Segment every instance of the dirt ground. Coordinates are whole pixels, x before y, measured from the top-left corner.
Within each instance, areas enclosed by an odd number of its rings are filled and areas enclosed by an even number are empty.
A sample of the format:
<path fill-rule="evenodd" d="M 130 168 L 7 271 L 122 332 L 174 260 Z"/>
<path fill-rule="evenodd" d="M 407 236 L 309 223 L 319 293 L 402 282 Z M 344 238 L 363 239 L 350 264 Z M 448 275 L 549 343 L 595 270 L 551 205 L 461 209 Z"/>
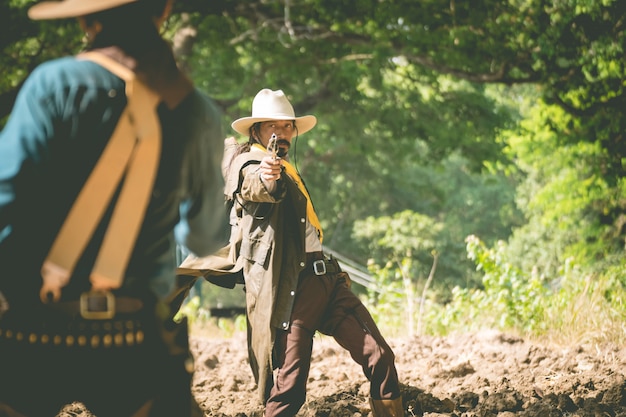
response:
<path fill-rule="evenodd" d="M 542 346 L 494 331 L 484 331 L 480 333 L 445 337 L 419 337 L 388 340 L 396 355 L 396 363 L 403 390 L 405 416 L 510 417 L 605 416 L 626 417 L 626 350 L 623 346 L 608 348 L 573 346 L 564 348 Z M 247 362 L 245 334 L 237 334 L 229 338 L 193 337 L 191 341 L 196 360 L 193 392 L 207 416 L 226 417 L 262 417 L 263 408 L 257 403 L 256 387 Z M 315 340 L 312 366 L 309 378 L 307 400 L 298 417 L 350 417 L 371 416 L 368 401 L 369 384 L 360 369 L 332 338 L 319 335 Z"/>
<path fill-rule="evenodd" d="M 626 348 L 622 346 L 600 348 L 587 346 L 551 347 L 529 342 L 516 337 L 492 331 L 483 331 L 478 333 L 443 337 L 415 337 L 388 340 L 396 355 L 396 363 L 402 387 L 405 416 L 449 417 L 571 417 L 626 417 Z M 245 333 L 237 333 L 230 337 L 210 337 L 197 335 L 191 336 L 191 347 L 196 359 L 193 392 L 206 416 L 223 417 L 262 417 L 263 409 L 257 401 L 256 387 L 247 360 Z M 371 417 L 368 401 L 369 384 L 348 354 L 329 337 L 319 335 L 315 339 L 312 366 L 309 378 L 307 400 L 297 417 Z M 58 417 L 93 417 L 79 402 L 67 406 Z"/>

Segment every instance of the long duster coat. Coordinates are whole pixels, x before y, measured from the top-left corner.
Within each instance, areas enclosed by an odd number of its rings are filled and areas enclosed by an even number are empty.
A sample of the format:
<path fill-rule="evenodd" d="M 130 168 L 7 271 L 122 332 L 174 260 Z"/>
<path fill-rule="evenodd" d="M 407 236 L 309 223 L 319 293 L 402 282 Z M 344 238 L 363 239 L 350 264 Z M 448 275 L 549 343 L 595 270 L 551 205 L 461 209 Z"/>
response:
<path fill-rule="evenodd" d="M 186 260 L 180 267 L 199 270 L 204 277 L 223 286 L 229 286 L 227 281 L 236 279 L 236 275 L 242 273 L 245 284 L 247 310 L 249 362 L 256 381 L 261 402 L 265 402 L 272 384 L 272 352 L 277 329 L 288 330 L 299 274 L 306 264 L 305 239 L 306 213 L 307 200 L 294 181 L 284 171 L 273 193 L 268 192 L 259 175 L 258 166 L 265 153 L 253 147 L 249 152 L 238 155 L 228 169 L 225 193 L 227 199 L 232 199 L 231 221 L 233 228 L 230 245 L 215 256 Z"/>

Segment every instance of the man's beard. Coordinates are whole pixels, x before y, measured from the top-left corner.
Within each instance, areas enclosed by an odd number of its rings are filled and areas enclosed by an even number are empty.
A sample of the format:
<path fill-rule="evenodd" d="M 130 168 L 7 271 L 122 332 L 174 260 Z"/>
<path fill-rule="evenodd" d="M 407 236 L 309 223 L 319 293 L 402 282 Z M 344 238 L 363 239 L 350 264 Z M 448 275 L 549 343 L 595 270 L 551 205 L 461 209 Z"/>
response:
<path fill-rule="evenodd" d="M 281 157 L 282 158 L 286 156 L 289 150 L 290 146 L 290 145 L 289 141 L 282 139 L 277 142 L 278 149 L 277 152 L 277 156 Z"/>

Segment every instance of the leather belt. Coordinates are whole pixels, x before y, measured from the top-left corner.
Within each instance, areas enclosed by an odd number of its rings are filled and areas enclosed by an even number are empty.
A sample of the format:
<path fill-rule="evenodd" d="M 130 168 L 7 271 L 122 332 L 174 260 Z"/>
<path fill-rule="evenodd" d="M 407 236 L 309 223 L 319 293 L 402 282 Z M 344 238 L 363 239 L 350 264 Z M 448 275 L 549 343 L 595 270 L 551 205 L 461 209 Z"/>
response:
<path fill-rule="evenodd" d="M 86 319 L 110 319 L 116 316 L 123 315 L 127 315 L 137 313 L 143 308 L 144 304 L 142 300 L 136 298 L 126 297 L 116 297 L 111 293 L 107 291 L 92 291 L 81 294 L 80 300 L 75 301 L 57 302 L 53 302 L 45 305 L 53 310 L 58 311 L 70 316 L 80 316 Z"/>
<path fill-rule="evenodd" d="M 322 252 L 315 252 L 311 253 L 307 253 L 307 263 L 304 269 L 300 273 L 301 276 L 309 276 L 313 275 L 320 276 L 328 274 L 335 274 L 341 272 L 341 269 L 336 259 L 332 258 L 328 259 L 324 256 Z"/>

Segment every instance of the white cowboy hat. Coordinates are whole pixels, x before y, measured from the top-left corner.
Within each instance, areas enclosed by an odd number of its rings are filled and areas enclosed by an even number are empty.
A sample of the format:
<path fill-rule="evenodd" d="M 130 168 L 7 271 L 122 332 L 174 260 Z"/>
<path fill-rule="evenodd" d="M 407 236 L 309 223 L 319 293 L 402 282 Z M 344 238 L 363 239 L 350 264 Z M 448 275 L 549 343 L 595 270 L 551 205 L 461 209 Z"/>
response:
<path fill-rule="evenodd" d="M 295 120 L 297 130 L 297 134 L 302 134 L 312 129 L 316 124 L 317 120 L 315 116 L 308 115 L 296 117 L 292 106 L 282 90 L 273 91 L 267 88 L 259 91 L 253 100 L 252 107 L 252 116 L 240 118 L 234 121 L 231 125 L 234 130 L 243 135 L 247 136 L 250 134 L 249 130 L 252 125 L 257 122 L 276 120 Z"/>
<path fill-rule="evenodd" d="M 135 2 L 140 0 L 65 0 L 61 1 L 44 1 L 33 6 L 28 11 L 28 16 L 34 20 L 57 19 L 83 16 Z"/>

